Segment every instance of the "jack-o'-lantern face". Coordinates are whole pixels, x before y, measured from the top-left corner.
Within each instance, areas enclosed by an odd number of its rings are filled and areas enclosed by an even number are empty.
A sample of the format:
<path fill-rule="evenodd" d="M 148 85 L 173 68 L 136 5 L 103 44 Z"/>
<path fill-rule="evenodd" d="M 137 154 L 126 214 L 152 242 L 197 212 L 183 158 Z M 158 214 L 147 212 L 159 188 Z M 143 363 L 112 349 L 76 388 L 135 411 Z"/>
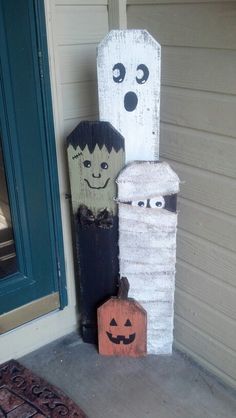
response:
<path fill-rule="evenodd" d="M 98 323 L 99 345 L 99 353 L 105 355 L 126 356 L 137 357 L 146 354 L 146 311 L 133 299 L 122 300 L 113 296 L 98 309 Z"/>
<path fill-rule="evenodd" d="M 105 331 L 110 341 L 115 344 L 121 344 L 127 345 L 133 343 L 135 339 L 136 335 L 136 333 L 132 331 L 132 324 L 130 320 L 131 319 L 127 319 L 123 325 L 119 326 L 116 321 L 114 317 L 110 322 L 110 329 L 112 332 Z M 124 333 L 120 334 L 123 330 Z"/>

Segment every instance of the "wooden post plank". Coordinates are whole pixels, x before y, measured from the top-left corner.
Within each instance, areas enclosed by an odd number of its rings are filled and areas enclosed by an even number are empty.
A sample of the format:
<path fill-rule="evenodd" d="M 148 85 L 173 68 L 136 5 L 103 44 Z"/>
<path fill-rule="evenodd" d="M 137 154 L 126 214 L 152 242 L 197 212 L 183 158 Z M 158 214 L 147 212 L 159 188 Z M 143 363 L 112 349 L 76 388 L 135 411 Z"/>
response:
<path fill-rule="evenodd" d="M 93 122 L 85 121 L 80 123 L 68 137 L 68 159 L 72 200 L 72 205 L 76 230 L 78 264 L 79 268 L 81 321 L 82 335 L 84 341 L 97 343 L 97 323 L 96 314 L 98 306 L 111 296 L 117 294 L 117 283 L 119 270 L 118 263 L 118 228 L 117 205 L 115 201 L 116 193 L 116 186 L 115 179 L 124 165 L 124 138 L 107 122 Z"/>
<path fill-rule="evenodd" d="M 104 39 L 100 44 L 98 48 L 97 65 L 100 120 L 107 120 L 125 137 L 126 158 L 126 162 L 137 160 L 155 160 L 159 158 L 159 124 L 160 102 L 160 58 L 161 50 L 160 46 L 150 34 L 144 30 L 112 30 Z"/>
<path fill-rule="evenodd" d="M 128 289 L 127 285 L 128 281 L 126 278 L 122 278 L 120 282 L 120 287 L 118 297 L 111 298 L 100 307 L 98 309 L 98 327 L 99 353 L 105 355 L 137 357 L 144 356 L 146 353 L 146 348 L 147 316 L 146 312 L 140 304 L 133 299 L 128 298 Z"/>
<path fill-rule="evenodd" d="M 148 315 L 147 334 L 147 352 L 154 354 L 170 354 L 172 350 L 173 332 L 173 308 L 175 281 L 176 239 L 177 214 L 176 209 L 176 195 L 179 189 L 179 178 L 166 162 L 134 162 L 125 167 L 118 177 L 119 233 L 119 239 L 120 275 L 127 277 L 130 283 L 130 295 L 142 304 Z"/>

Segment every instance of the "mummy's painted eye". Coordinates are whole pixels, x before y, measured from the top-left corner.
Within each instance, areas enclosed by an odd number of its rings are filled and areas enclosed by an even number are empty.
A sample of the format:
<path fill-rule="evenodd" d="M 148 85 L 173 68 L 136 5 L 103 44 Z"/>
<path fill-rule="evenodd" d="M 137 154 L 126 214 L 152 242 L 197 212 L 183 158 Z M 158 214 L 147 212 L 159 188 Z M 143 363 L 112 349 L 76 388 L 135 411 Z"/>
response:
<path fill-rule="evenodd" d="M 146 209 L 147 205 L 147 200 L 141 200 L 137 201 L 133 201 L 131 202 L 132 206 L 145 207 Z"/>
<path fill-rule="evenodd" d="M 108 169 L 108 164 L 106 162 L 102 162 L 100 166 L 101 166 L 102 169 Z"/>
<path fill-rule="evenodd" d="M 123 79 L 124 81 L 126 71 L 124 65 L 122 63 L 118 63 L 113 66 L 113 78 L 114 82 L 119 83 L 123 82 Z"/>
<path fill-rule="evenodd" d="M 84 166 L 84 167 L 89 168 L 91 167 L 91 161 L 87 160 L 86 160 L 83 162 Z"/>
<path fill-rule="evenodd" d="M 150 199 L 149 204 L 151 208 L 154 208 L 161 209 L 165 207 L 165 200 L 163 196 L 158 196 L 158 197 Z"/>
<path fill-rule="evenodd" d="M 137 71 L 138 72 L 137 75 L 136 80 L 138 84 L 144 84 L 147 80 L 149 76 L 149 71 L 146 65 L 142 64 L 140 64 L 139 66 L 138 64 Z"/>

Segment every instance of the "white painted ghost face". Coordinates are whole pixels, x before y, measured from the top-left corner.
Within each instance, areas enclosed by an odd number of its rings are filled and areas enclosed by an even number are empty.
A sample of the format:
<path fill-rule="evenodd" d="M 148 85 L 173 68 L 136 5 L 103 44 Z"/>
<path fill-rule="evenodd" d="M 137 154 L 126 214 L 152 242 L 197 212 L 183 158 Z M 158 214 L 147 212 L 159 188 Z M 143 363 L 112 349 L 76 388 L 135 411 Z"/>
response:
<path fill-rule="evenodd" d="M 109 121 L 125 138 L 126 157 L 126 161 L 139 160 L 154 160 L 159 158 L 159 118 L 160 96 L 160 46 L 148 32 L 144 30 L 116 30 L 110 32 L 105 38 L 99 46 L 97 64 L 100 119 Z"/>

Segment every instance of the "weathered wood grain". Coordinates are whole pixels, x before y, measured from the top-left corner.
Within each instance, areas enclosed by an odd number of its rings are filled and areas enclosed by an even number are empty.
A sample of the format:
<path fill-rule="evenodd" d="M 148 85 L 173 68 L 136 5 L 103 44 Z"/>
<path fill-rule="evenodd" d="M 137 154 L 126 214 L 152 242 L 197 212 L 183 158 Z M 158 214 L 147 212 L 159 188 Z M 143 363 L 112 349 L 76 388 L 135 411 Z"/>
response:
<path fill-rule="evenodd" d="M 117 205 L 114 200 L 116 196 L 116 185 L 115 180 L 119 172 L 124 165 L 124 138 L 107 122 L 95 122 L 83 121 L 71 132 L 67 139 L 67 148 L 70 179 L 72 208 L 76 229 L 78 265 L 80 280 L 81 320 L 82 336 L 85 342 L 97 343 L 97 326 L 96 322 L 97 312 L 97 307 L 109 297 L 116 294 L 116 289 L 119 271 L 118 264 L 118 230 Z"/>
<path fill-rule="evenodd" d="M 175 280 L 176 234 L 177 214 L 169 211 L 167 206 L 161 209 L 150 207 L 151 197 L 177 193 L 179 188 L 179 179 L 167 163 L 149 162 L 139 163 L 132 163 L 123 170 L 118 177 L 119 233 L 120 263 L 120 275 L 128 277 L 130 284 L 130 294 L 138 300 L 147 312 L 148 317 L 147 348 L 148 353 L 159 354 L 167 354 L 172 352 L 173 326 L 173 308 Z M 140 199 L 143 203 L 143 207 L 137 204 Z"/>
<path fill-rule="evenodd" d="M 138 357 L 146 355 L 147 351 L 147 313 L 139 303 L 133 299 L 128 298 L 129 283 L 127 278 L 121 278 L 120 283 L 120 287 L 118 297 L 111 298 L 98 308 L 97 312 L 98 316 L 98 331 L 99 353 L 105 355 L 121 356 Z M 124 287 L 128 285 L 127 289 Z"/>
<path fill-rule="evenodd" d="M 121 31 L 115 30 L 109 33 L 99 45 L 97 63 L 99 106 L 100 119 L 109 121 L 125 138 L 126 156 L 126 161 L 141 160 L 156 160 L 159 156 L 159 123 L 160 101 L 160 45 L 144 30 L 125 30 Z"/>
<path fill-rule="evenodd" d="M 115 201 L 117 187 L 115 181 L 118 174 L 123 167 L 125 155 L 124 150 L 124 138 L 107 122 L 94 122 L 84 121 L 79 124 L 70 134 L 67 139 L 67 147 L 72 203 L 73 213 L 77 214 L 79 207 L 84 205 L 92 211 L 94 215 L 98 215 L 99 211 L 106 210 L 113 216 L 117 213 L 117 205 Z"/>
<path fill-rule="evenodd" d="M 89 113 L 87 116 L 86 114 L 84 118 L 83 116 L 81 117 L 73 118 L 65 120 L 63 124 L 63 137 L 67 137 L 72 131 L 81 121 L 85 119 L 88 121 L 93 121 L 98 120 L 98 114 L 90 115 Z"/>

